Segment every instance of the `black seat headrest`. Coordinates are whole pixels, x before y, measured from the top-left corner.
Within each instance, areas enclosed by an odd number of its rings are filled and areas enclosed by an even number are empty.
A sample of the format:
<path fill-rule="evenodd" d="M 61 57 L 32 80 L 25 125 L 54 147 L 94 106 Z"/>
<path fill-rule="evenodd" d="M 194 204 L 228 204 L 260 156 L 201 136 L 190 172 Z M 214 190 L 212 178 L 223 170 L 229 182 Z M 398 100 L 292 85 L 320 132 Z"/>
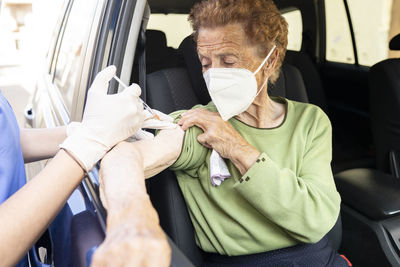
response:
<path fill-rule="evenodd" d="M 395 36 L 391 39 L 391 40 L 389 44 L 390 51 L 391 50 L 400 50 L 400 34 L 399 34 Z"/>
<path fill-rule="evenodd" d="M 177 54 L 177 50 L 167 46 L 167 40 L 166 35 L 163 31 L 148 29 L 150 30 L 146 30 L 146 47 L 145 45 L 146 53 L 146 68 L 147 74 L 149 74 L 162 69 L 177 67 L 181 64 Z"/>
<path fill-rule="evenodd" d="M 146 30 L 146 37 L 147 41 L 151 40 L 150 44 L 155 44 L 159 47 L 167 47 L 167 41 L 165 33 L 161 31 L 157 30 L 153 30 L 149 29 L 150 30 Z"/>
<path fill-rule="evenodd" d="M 153 65 L 158 63 L 163 60 L 164 55 L 168 53 L 166 52 L 167 48 L 167 41 L 165 33 L 161 31 L 157 30 L 146 30 L 146 52 L 147 61 L 148 65 Z"/>
<path fill-rule="evenodd" d="M 196 44 L 192 37 L 193 36 L 187 36 L 181 43 L 178 49 L 178 53 L 181 55 L 184 60 L 193 89 L 197 97 L 201 104 L 205 105 L 211 101 L 202 73 L 202 68 L 197 52 Z"/>

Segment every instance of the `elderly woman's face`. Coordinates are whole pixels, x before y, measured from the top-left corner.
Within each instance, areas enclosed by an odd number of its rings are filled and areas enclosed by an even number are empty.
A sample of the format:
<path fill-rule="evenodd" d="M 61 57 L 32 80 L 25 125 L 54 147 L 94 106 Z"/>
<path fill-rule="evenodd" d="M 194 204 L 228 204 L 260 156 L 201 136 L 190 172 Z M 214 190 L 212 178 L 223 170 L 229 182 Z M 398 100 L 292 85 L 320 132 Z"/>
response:
<path fill-rule="evenodd" d="M 210 68 L 244 68 L 254 72 L 263 60 L 257 54 L 257 46 L 250 45 L 242 26 L 239 24 L 231 24 L 223 27 L 211 28 L 200 28 L 198 35 L 197 46 L 199 58 L 201 62 L 203 72 L 207 71 Z"/>

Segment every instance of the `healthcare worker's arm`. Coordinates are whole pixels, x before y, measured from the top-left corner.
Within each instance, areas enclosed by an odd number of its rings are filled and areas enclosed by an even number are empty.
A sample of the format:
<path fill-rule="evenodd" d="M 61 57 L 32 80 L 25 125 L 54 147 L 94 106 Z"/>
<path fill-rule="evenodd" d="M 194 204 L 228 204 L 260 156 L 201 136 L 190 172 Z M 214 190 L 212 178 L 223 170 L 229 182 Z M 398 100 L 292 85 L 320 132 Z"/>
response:
<path fill-rule="evenodd" d="M 66 126 L 62 126 L 60 127 L 51 128 L 21 129 L 20 132 L 20 142 L 25 163 L 46 159 L 53 157 L 59 150 L 59 145 L 65 140 L 66 136 Z"/>
<path fill-rule="evenodd" d="M 60 151 L 44 170 L 0 206 L 0 257 L 4 266 L 11 266 L 16 264 L 40 236 L 48 226 L 64 204 L 68 197 L 80 182 L 84 175 L 83 169 L 64 151 Z"/>
<path fill-rule="evenodd" d="M 138 151 L 134 149 L 126 142 L 121 142 L 106 155 L 101 161 L 100 178 L 103 205 L 107 207 L 107 232 L 105 240 L 95 253 L 91 265 L 96 267 L 105 266 L 149 266 L 161 267 L 170 265 L 171 251 L 165 235 L 160 226 L 158 215 L 151 203 L 149 197 L 146 192 L 142 157 Z"/>
<path fill-rule="evenodd" d="M 107 95 L 107 90 L 109 83 L 116 71 L 115 67 L 108 67 L 97 75 L 95 80 L 88 92 L 86 107 L 82 122 L 74 131 L 60 146 L 63 150 L 58 152 L 54 159 L 33 179 L 7 200 L 0 205 L 0 257 L 4 266 L 10 266 L 16 264 L 50 223 L 65 202 L 68 197 L 84 176 L 84 171 L 90 171 L 95 164 L 116 144 L 134 134 L 141 126 L 145 117 L 142 105 L 139 100 L 140 88 L 136 85 L 127 88 L 121 93 L 113 95 Z"/>

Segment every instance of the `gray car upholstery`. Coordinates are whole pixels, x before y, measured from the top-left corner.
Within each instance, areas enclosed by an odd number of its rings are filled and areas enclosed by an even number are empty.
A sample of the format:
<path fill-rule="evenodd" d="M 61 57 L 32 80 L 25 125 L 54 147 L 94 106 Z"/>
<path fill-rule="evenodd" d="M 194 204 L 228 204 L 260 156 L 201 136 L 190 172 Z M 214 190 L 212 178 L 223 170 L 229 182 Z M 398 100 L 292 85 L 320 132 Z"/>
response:
<path fill-rule="evenodd" d="M 389 157 L 389 152 L 392 150 L 400 153 L 400 65 L 400 58 L 388 59 L 378 63 L 371 67 L 369 75 L 370 111 L 373 137 L 376 148 L 376 158 L 377 168 L 388 173 L 390 172 Z M 400 50 L 400 34 L 393 38 L 389 45 L 392 50 Z"/>

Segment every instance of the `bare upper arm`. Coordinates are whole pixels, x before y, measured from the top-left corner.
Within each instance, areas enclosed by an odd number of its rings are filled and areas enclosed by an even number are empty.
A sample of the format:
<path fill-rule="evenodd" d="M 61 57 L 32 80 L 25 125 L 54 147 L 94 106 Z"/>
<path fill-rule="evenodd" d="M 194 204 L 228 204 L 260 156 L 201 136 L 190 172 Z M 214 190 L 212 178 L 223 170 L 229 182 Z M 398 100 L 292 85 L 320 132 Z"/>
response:
<path fill-rule="evenodd" d="M 143 161 L 145 173 L 145 177 L 148 178 L 153 176 L 164 170 L 173 164 L 177 160 L 180 155 L 182 149 L 185 132 L 178 126 L 174 129 L 167 130 L 163 130 L 153 139 L 143 140 L 133 143 L 133 144 L 140 152 L 143 158 Z"/>

